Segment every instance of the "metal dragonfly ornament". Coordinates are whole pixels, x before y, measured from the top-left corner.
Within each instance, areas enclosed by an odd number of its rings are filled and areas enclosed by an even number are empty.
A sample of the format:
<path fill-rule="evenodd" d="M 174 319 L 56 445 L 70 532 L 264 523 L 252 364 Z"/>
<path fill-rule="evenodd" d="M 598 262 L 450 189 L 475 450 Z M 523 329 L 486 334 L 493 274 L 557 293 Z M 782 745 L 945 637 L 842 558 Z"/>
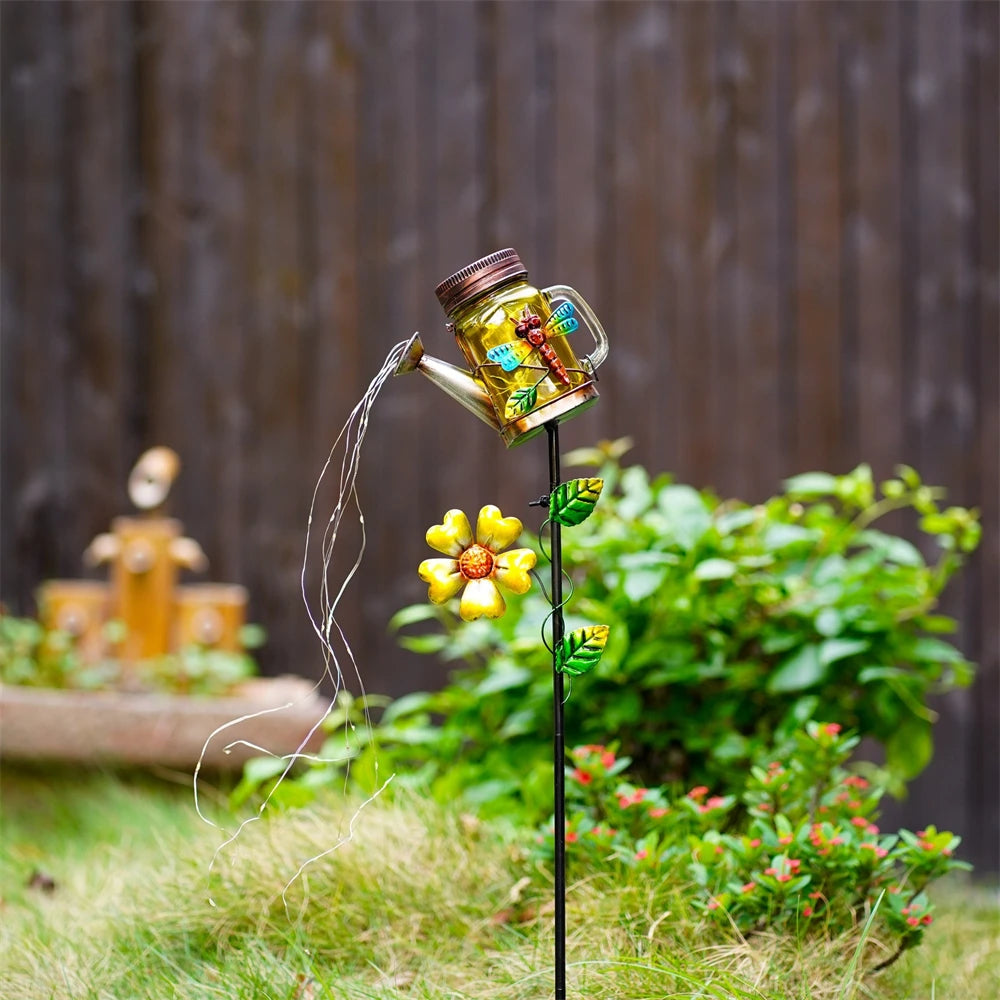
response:
<path fill-rule="evenodd" d="M 568 334 L 577 331 L 579 324 L 574 316 L 575 308 L 572 302 L 567 301 L 560 304 L 544 322 L 526 306 L 515 320 L 517 340 L 499 345 L 488 350 L 487 357 L 490 361 L 500 364 L 504 371 L 509 372 L 524 364 L 533 352 L 537 351 L 552 377 L 567 386 L 572 384 L 565 366 L 547 340 L 551 337 Z"/>

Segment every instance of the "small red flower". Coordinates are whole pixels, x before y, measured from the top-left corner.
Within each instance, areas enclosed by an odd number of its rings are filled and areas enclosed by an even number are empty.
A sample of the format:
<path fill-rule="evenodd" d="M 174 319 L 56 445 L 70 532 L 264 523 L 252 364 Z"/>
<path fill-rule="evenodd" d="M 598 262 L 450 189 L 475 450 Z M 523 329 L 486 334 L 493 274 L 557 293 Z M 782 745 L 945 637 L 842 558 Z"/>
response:
<path fill-rule="evenodd" d="M 635 855 L 635 859 L 640 861 L 645 860 L 648 856 L 648 852 L 646 849 L 638 850 Z"/>
<path fill-rule="evenodd" d="M 708 910 L 715 910 L 719 908 L 720 904 L 716 898 L 712 898 L 708 904 Z"/>
<path fill-rule="evenodd" d="M 613 766 L 616 760 L 615 754 L 610 751 L 603 751 L 600 756 L 600 762 L 605 769 L 608 769 Z"/>
<path fill-rule="evenodd" d="M 567 843 L 574 843 L 578 841 L 578 833 L 574 831 L 570 831 L 566 833 L 565 839 Z"/>
<path fill-rule="evenodd" d="M 784 835 L 778 838 L 778 843 L 781 845 L 790 845 L 793 841 L 793 835 Z"/>
<path fill-rule="evenodd" d="M 751 881 L 743 885 L 741 889 L 742 893 L 748 893 L 752 891 L 756 886 L 756 882 Z"/>
<path fill-rule="evenodd" d="M 933 922 L 933 918 L 931 914 L 926 914 L 921 918 L 921 922 L 925 925 L 929 925 Z"/>
<path fill-rule="evenodd" d="M 649 814 L 651 818 L 661 818 L 669 813 L 669 809 L 665 807 L 654 807 L 649 810 Z"/>
<path fill-rule="evenodd" d="M 907 924 L 914 927 L 919 926 L 920 922 L 920 918 L 913 916 L 907 918 Z"/>
<path fill-rule="evenodd" d="M 760 838 L 753 838 L 749 843 L 750 848 L 759 848 L 762 842 Z"/>
<path fill-rule="evenodd" d="M 695 801 L 698 801 L 703 798 L 708 794 L 709 790 L 708 786 L 696 786 L 687 793 L 687 797 L 688 797 Z"/>
<path fill-rule="evenodd" d="M 793 875 L 786 873 L 776 875 L 777 881 L 784 883 L 790 881 Z"/>
<path fill-rule="evenodd" d="M 809 906 L 805 906 L 802 912 L 804 917 L 811 917 L 813 914 L 813 908 Z"/>
<path fill-rule="evenodd" d="M 867 819 L 863 817 L 859 816 L 855 816 L 851 818 L 850 823 L 858 827 L 867 827 L 868 823 Z"/>
<path fill-rule="evenodd" d="M 836 723 L 826 723 L 821 727 L 821 731 L 826 735 L 831 736 L 836 736 L 842 729 L 841 725 Z"/>
<path fill-rule="evenodd" d="M 579 783 L 583 785 L 588 785 L 593 782 L 593 777 L 591 773 L 583 769 L 577 768 L 572 773 L 572 777 Z"/>
<path fill-rule="evenodd" d="M 815 900 L 819 900 L 823 898 L 823 893 L 819 891 L 815 891 L 808 894 L 808 898 Z"/>
<path fill-rule="evenodd" d="M 764 875 L 775 876 L 778 874 L 778 870 L 774 867 L 770 867 L 766 869 L 765 868 Z"/>

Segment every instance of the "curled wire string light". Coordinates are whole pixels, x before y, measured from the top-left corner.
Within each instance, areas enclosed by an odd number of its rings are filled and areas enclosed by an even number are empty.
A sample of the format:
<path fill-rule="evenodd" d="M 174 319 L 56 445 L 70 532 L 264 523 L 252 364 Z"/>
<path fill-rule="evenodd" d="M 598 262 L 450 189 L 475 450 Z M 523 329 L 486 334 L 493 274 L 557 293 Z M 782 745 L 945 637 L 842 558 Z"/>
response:
<path fill-rule="evenodd" d="M 247 825 L 260 819 L 280 785 L 298 759 L 320 760 L 303 750 L 332 712 L 345 682 L 343 669 L 334 642 L 339 642 L 360 689 L 366 727 L 372 728 L 361 672 L 349 642 L 334 614 L 346 589 L 360 567 L 367 542 L 365 521 L 356 486 L 361 450 L 368 428 L 371 410 L 378 395 L 406 352 L 407 342 L 401 342 L 390 350 L 383 364 L 348 417 L 330 450 L 314 487 L 306 527 L 300 583 L 302 597 L 310 623 L 320 641 L 323 659 L 323 673 L 312 688 L 315 692 L 326 679 L 333 683 L 334 691 L 325 710 L 303 739 L 294 753 L 279 756 L 287 762 L 255 813 L 243 821 L 217 848 L 209 865 L 210 873 L 222 852 L 237 839 Z M 321 541 L 321 575 L 318 612 L 314 612 L 308 593 L 307 578 L 312 529 L 320 488 L 340 446 L 345 450 L 341 463 L 336 504 L 326 523 Z M 331 589 L 330 574 L 335 545 L 345 512 L 350 506 L 356 510 L 361 535 L 359 547 L 354 560 L 338 587 Z M 205 741 L 194 774 L 194 798 L 197 815 L 210 826 L 225 831 L 202 812 L 198 792 L 199 777 L 208 746 L 219 733 L 242 722 L 292 707 L 290 703 L 248 714 L 216 728 Z M 350 820 L 348 834 L 340 836 L 333 846 L 304 861 L 284 887 L 281 896 L 288 912 L 287 891 L 307 866 L 332 852 L 353 838 L 355 823 L 361 811 L 382 792 L 392 779 L 391 774 L 358 808 Z M 357 731 L 349 716 L 344 723 L 348 734 Z M 345 787 L 349 776 L 350 756 L 345 763 Z M 242 741 L 236 740 L 225 748 L 226 753 Z M 374 763 L 376 782 L 378 778 L 378 759 Z M 264 748 L 254 747 L 276 757 Z"/>

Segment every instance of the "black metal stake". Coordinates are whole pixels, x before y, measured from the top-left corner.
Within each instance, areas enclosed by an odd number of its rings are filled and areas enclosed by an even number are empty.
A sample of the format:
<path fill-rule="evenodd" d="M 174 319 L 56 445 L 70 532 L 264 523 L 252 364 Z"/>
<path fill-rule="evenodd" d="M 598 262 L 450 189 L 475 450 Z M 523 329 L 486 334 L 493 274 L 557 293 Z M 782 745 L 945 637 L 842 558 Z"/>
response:
<path fill-rule="evenodd" d="M 566 921 L 565 917 L 566 887 L 565 794 L 564 686 L 562 672 L 557 669 L 556 651 L 563 637 L 561 526 L 553 520 L 550 524 L 551 536 L 551 597 L 553 609 L 552 624 L 553 657 L 554 783 L 555 906 L 554 915 L 555 945 L 555 1000 L 566 1000 Z M 549 453 L 550 494 L 555 492 L 560 483 L 560 467 L 558 425 L 557 420 L 546 424 Z"/>

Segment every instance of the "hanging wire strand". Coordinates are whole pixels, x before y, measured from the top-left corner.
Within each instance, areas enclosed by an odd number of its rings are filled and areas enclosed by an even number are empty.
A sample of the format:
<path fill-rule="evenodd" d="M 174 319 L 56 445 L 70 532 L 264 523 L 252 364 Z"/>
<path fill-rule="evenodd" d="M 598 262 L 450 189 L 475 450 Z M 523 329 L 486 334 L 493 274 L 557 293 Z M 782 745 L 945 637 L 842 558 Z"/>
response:
<path fill-rule="evenodd" d="M 324 680 L 333 684 L 334 692 L 320 718 L 315 722 L 294 753 L 280 756 L 287 763 L 254 813 L 243 821 L 217 848 L 209 865 L 210 873 L 225 848 L 236 841 L 246 826 L 261 818 L 279 787 L 299 759 L 316 759 L 304 752 L 309 742 L 333 711 L 346 682 L 341 655 L 360 688 L 365 726 L 369 732 L 372 727 L 361 670 L 348 640 L 335 615 L 341 599 L 360 567 L 367 544 L 366 524 L 357 489 L 362 446 L 367 432 L 372 408 L 385 383 L 392 377 L 407 348 L 407 341 L 393 347 L 347 419 L 330 450 L 314 487 L 305 532 L 303 561 L 300 576 L 301 594 L 309 621 L 320 643 L 324 670 L 312 689 L 317 691 Z M 314 608 L 310 599 L 307 582 L 314 523 L 321 487 L 341 448 L 338 491 L 334 507 L 327 519 L 319 543 L 320 557 L 320 578 L 318 608 Z M 339 582 L 330 583 L 335 548 L 344 515 L 351 509 L 356 513 L 360 536 L 359 546 L 352 562 Z M 199 778 L 207 748 L 216 736 L 235 725 L 253 718 L 292 707 L 291 703 L 243 716 L 215 729 L 205 741 L 194 772 L 194 797 L 196 812 L 204 822 L 226 834 L 226 830 L 203 813 L 199 800 Z M 281 892 L 287 913 L 287 890 L 309 865 L 342 846 L 353 838 L 355 823 L 362 810 L 379 796 L 392 779 L 390 774 L 358 808 L 350 820 L 348 833 L 339 835 L 333 846 L 303 861 Z M 349 717 L 344 724 L 346 732 L 353 733 L 357 727 Z M 344 763 L 346 787 L 352 762 L 348 758 Z M 242 741 L 236 740 L 226 747 L 227 753 Z M 377 783 L 379 763 L 376 757 L 374 766 Z M 264 747 L 254 748 L 269 754 Z"/>

